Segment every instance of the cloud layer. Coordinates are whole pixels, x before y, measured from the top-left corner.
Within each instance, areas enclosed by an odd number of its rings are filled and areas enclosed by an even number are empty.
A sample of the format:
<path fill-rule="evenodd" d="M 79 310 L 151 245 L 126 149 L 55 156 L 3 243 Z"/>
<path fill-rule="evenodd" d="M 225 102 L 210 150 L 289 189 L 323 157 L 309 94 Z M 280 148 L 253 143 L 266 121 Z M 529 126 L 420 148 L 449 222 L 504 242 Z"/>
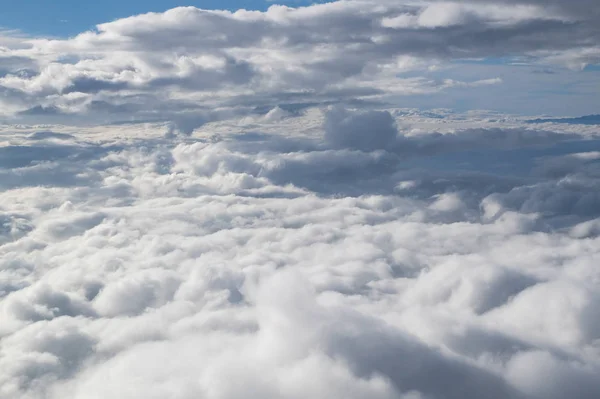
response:
<path fill-rule="evenodd" d="M 2 133 L 0 192 L 0 398 L 8 398 L 266 398 L 540 398 L 597 398 L 600 394 L 599 374 L 600 304 L 598 262 L 600 256 L 599 137 L 592 125 L 532 124 L 512 118 L 395 109 L 373 111 L 333 108 L 296 113 L 275 109 L 265 115 L 230 119 L 177 135 L 167 123 L 88 128 L 11 126 Z"/>
<path fill-rule="evenodd" d="M 564 119 L 575 110 L 594 108 L 600 50 L 600 13 L 595 0 L 409 1 L 342 0 L 296 8 L 274 5 L 266 11 L 220 11 L 183 7 L 116 20 L 69 38 L 30 37 L 20 32 L 0 31 L 0 239 L 0 399 L 191 398 L 224 399 L 248 398 L 551 399 L 600 397 L 600 273 L 600 140 L 596 115 Z M 546 109 L 542 95 L 559 95 L 559 115 L 518 117 L 479 110 L 461 114 L 435 105 L 469 108 L 469 92 L 478 108 L 528 105 L 529 109 Z M 406 101 L 426 105 L 428 112 L 397 107 Z"/>
<path fill-rule="evenodd" d="M 506 1 L 510 6 L 497 2 L 411 2 L 404 4 L 395 1 L 347 0 L 296 8 L 274 5 L 264 12 L 240 10 L 235 12 L 204 10 L 192 7 L 175 8 L 164 13 L 149 13 L 98 25 L 96 29 L 65 39 L 29 38 L 6 31 L 0 39 L 0 89 L 4 116 L 46 121 L 50 118 L 80 123 L 135 120 L 216 119 L 215 112 L 248 112 L 257 107 L 271 108 L 278 104 L 293 104 L 364 101 L 385 101 L 394 96 L 435 93 L 443 90 L 502 84 L 502 77 L 491 74 L 480 79 L 459 80 L 428 75 L 427 71 L 446 68 L 457 60 L 498 58 L 505 57 L 523 63 L 567 66 L 576 70 L 600 62 L 600 34 L 597 8 L 594 1 L 565 2 Z"/>

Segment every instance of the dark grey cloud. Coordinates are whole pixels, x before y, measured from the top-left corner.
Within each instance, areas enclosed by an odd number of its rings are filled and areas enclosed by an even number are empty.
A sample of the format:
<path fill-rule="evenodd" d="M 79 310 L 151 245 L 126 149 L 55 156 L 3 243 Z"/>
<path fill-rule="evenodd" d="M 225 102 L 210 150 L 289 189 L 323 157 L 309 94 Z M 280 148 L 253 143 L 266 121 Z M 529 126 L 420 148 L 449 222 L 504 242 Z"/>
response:
<path fill-rule="evenodd" d="M 515 0 L 483 0 L 482 3 L 499 4 L 527 4 L 545 7 L 550 9 L 555 8 L 569 15 L 574 15 L 586 19 L 594 19 L 600 12 L 597 6 L 597 2 L 593 0 Z"/>
<path fill-rule="evenodd" d="M 356 149 L 369 151 L 370 150 L 385 149 L 394 146 L 397 136 L 397 128 L 394 120 L 389 112 L 379 111 L 372 111 L 356 114 L 348 113 L 343 109 L 335 109 L 327 113 L 325 123 L 325 139 L 334 146 L 344 148 Z"/>
<path fill-rule="evenodd" d="M 31 116 L 37 116 L 41 115 L 46 116 L 54 116 L 62 114 L 61 110 L 58 107 L 50 105 L 50 106 L 37 105 L 23 111 L 19 112 L 20 115 Z"/>
<path fill-rule="evenodd" d="M 97 93 L 104 90 L 109 91 L 117 91 L 125 89 L 129 86 L 126 82 L 116 82 L 104 81 L 91 78 L 78 78 L 74 80 L 69 86 L 62 90 L 62 93 L 66 94 L 75 92 L 84 93 Z"/>

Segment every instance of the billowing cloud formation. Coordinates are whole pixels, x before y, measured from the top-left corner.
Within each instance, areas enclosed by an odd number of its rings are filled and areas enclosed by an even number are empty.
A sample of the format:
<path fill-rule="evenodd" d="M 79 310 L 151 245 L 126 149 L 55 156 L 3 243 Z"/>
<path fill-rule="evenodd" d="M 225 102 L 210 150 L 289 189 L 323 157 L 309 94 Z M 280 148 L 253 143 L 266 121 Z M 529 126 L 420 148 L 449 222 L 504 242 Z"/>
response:
<path fill-rule="evenodd" d="M 202 10 L 192 7 L 176 8 L 163 13 L 149 13 L 98 25 L 96 29 L 65 39 L 25 38 L 6 33 L 0 48 L 0 86 L 3 114 L 16 115 L 33 120 L 70 117 L 74 121 L 185 120 L 213 120 L 212 112 L 246 112 L 257 107 L 271 107 L 278 104 L 294 104 L 360 101 L 383 101 L 390 96 L 431 93 L 451 88 L 499 84 L 503 81 L 497 74 L 466 81 L 428 76 L 422 72 L 442 67 L 452 60 L 496 57 L 517 57 L 522 61 L 548 63 L 579 69 L 600 61 L 598 12 L 594 1 L 553 1 L 550 7 L 545 2 L 513 1 L 510 7 L 493 2 L 409 2 L 362 0 L 347 0 L 296 8 L 274 5 L 264 12 L 240 10 L 235 12 Z M 416 75 L 398 76 L 409 71 L 417 71 Z"/>
<path fill-rule="evenodd" d="M 600 291 L 597 265 L 600 254 L 600 139 L 593 125 L 529 124 L 510 117 L 447 114 L 443 111 L 423 113 L 408 110 L 358 111 L 336 107 L 322 112 L 313 108 L 298 114 L 277 109 L 263 115 L 212 123 L 178 136 L 168 124 L 126 125 L 80 129 L 56 126 L 43 130 L 25 126 L 5 127 L 0 163 L 0 398 L 104 398 L 360 398 L 448 399 L 481 398 L 599 398 Z"/>
<path fill-rule="evenodd" d="M 344 148 L 349 148 L 370 151 L 368 150 L 385 149 L 394 146 L 397 134 L 397 129 L 391 113 L 383 111 L 372 111 L 361 113 L 350 114 L 342 109 L 335 109 L 327 114 L 325 125 L 325 139 L 331 144 L 337 147 Z"/>

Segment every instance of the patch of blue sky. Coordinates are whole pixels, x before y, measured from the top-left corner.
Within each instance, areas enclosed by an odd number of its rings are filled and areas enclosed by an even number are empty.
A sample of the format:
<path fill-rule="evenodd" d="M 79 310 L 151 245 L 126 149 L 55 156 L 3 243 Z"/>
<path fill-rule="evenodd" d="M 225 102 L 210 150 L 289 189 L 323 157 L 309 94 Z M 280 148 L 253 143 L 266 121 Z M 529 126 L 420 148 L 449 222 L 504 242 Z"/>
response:
<path fill-rule="evenodd" d="M 426 71 L 421 70 L 400 74 L 398 78 L 424 77 L 442 85 L 445 79 L 468 83 L 498 78 L 502 80 L 496 84 L 466 87 L 460 85 L 445 90 L 439 93 L 405 96 L 393 96 L 387 100 L 395 105 L 405 107 L 412 107 L 424 109 L 447 108 L 460 112 L 476 109 L 486 109 L 523 116 L 542 115 L 550 115 L 564 117 L 574 117 L 599 113 L 598 96 L 600 89 L 600 71 L 590 70 L 586 73 L 559 67 L 548 68 L 537 65 L 516 65 L 498 62 L 497 60 L 486 63 L 452 62 L 441 68 Z"/>

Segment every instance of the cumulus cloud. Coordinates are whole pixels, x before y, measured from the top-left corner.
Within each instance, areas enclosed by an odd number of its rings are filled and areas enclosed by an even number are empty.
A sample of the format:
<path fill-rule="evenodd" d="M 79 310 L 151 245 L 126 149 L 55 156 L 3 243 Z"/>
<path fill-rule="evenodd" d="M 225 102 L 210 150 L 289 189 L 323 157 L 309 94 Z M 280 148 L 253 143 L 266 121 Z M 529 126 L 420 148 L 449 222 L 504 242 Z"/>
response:
<path fill-rule="evenodd" d="M 600 338 L 597 260 L 599 255 L 598 164 L 600 146 L 596 131 L 588 125 L 532 124 L 522 119 L 392 109 L 373 111 L 336 107 L 295 112 L 276 108 L 265 114 L 205 122 L 186 134 L 164 136 L 173 127 L 166 123 L 96 127 L 10 126 L 0 168 L 0 398 L 156 398 L 329 397 L 426 399 L 435 398 L 596 398 L 599 392 L 597 343 Z"/>
<path fill-rule="evenodd" d="M 53 115 L 62 120 L 85 122 L 171 120 L 185 132 L 199 125 L 186 122 L 200 118 L 212 120 L 211 112 L 216 109 L 247 113 L 256 107 L 273 107 L 279 104 L 334 103 L 353 101 L 385 101 L 392 95 L 432 93 L 459 87 L 472 88 L 487 84 L 501 84 L 501 77 L 492 75 L 471 81 L 430 78 L 428 71 L 450 65 L 456 60 L 514 57 L 544 64 L 564 65 L 578 69 L 598 62 L 598 14 L 592 0 L 575 2 L 553 1 L 550 7 L 535 1 L 510 1 L 511 7 L 494 2 L 455 1 L 402 3 L 383 0 L 348 0 L 295 8 L 273 4 L 267 11 L 216 11 L 187 7 L 176 8 L 162 13 L 148 13 L 101 24 L 92 30 L 64 39 L 36 37 L 0 31 L 0 82 L 4 117 L 18 116 L 22 119 Z M 404 77 L 398 75 L 412 71 L 416 76 Z"/>
<path fill-rule="evenodd" d="M 325 139 L 334 146 L 341 148 L 347 148 L 363 150 L 368 150 L 385 149 L 394 145 L 397 135 L 397 131 L 394 120 L 389 112 L 385 111 L 371 111 L 352 114 L 343 109 L 334 109 L 327 113 L 325 124 Z"/>
<path fill-rule="evenodd" d="M 600 284 L 600 144 L 596 115 L 574 118 L 551 116 L 520 117 L 481 111 L 399 109 L 395 105 L 405 98 L 434 106 L 430 96 L 443 91 L 451 104 L 457 92 L 506 90 L 528 83 L 533 73 L 545 86 L 567 75 L 569 90 L 580 90 L 587 66 L 599 64 L 600 15 L 595 0 L 409 1 L 345 0 L 294 8 L 275 4 L 265 11 L 217 11 L 186 7 L 115 20 L 69 38 L 30 37 L 20 32 L 0 31 L 0 115 L 12 124 L 0 123 L 0 399 L 185 398 L 233 399 L 237 398 L 536 399 L 599 398 Z"/>

